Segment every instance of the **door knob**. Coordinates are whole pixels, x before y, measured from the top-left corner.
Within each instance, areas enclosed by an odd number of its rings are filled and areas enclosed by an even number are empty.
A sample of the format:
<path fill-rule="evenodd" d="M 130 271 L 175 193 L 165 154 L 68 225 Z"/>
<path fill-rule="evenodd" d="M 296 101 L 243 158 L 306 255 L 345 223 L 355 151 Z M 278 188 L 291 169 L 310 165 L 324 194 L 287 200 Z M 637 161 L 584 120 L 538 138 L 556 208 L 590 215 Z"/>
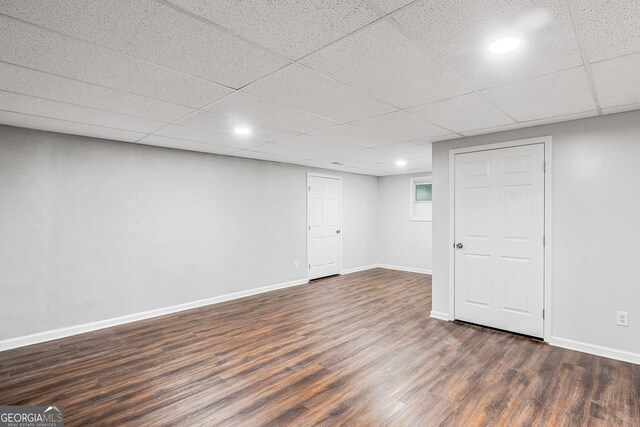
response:
<path fill-rule="evenodd" d="M 338 229 L 337 231 L 336 229 L 336 234 L 340 234 L 341 232 L 342 231 Z"/>
<path fill-rule="evenodd" d="M 463 248 L 463 244 L 461 243 L 457 243 L 455 246 L 456 249 L 461 249 Z"/>

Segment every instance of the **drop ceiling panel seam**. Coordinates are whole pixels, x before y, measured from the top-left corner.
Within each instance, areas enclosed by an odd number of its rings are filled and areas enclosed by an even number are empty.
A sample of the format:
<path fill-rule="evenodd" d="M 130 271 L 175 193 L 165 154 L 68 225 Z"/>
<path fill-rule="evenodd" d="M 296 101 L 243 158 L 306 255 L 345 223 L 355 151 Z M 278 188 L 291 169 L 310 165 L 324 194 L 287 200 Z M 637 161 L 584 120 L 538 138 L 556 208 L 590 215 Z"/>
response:
<path fill-rule="evenodd" d="M 435 56 L 432 52 L 415 39 L 406 29 L 393 18 L 388 18 L 388 20 L 395 28 L 399 30 L 402 35 L 410 41 L 429 57 L 450 73 L 465 83 L 475 91 L 468 93 L 477 93 L 485 99 L 489 103 L 516 123 L 518 121 L 490 99 L 476 87 L 473 83 L 456 72 L 439 58 Z M 432 101 L 435 102 L 443 100 L 443 99 Z M 459 96 L 466 95 L 464 94 L 460 94 Z M 443 98 L 447 100 L 451 98 Z M 416 107 L 414 106 L 409 108 Z"/>
<path fill-rule="evenodd" d="M 61 36 L 76 40 L 84 43 L 114 52 L 119 55 L 121 55 L 146 63 L 153 65 L 172 72 L 187 76 L 191 78 L 199 80 L 208 84 L 214 84 L 232 90 L 236 90 L 236 88 L 211 80 L 204 79 L 195 75 L 187 73 L 183 71 L 168 67 L 164 65 L 121 51 L 117 50 L 105 45 L 101 45 L 87 40 L 85 39 L 48 28 L 4 14 L 0 13 L 0 16 L 43 31 L 57 34 Z"/>
<path fill-rule="evenodd" d="M 579 12 L 575 0 L 567 0 L 572 20 L 574 32 L 577 40 L 579 49 L 585 69 L 587 79 L 596 108 L 598 115 L 602 115 L 602 111 L 598 95 L 596 88 L 591 65 L 586 44 L 586 40 L 579 19 Z"/>

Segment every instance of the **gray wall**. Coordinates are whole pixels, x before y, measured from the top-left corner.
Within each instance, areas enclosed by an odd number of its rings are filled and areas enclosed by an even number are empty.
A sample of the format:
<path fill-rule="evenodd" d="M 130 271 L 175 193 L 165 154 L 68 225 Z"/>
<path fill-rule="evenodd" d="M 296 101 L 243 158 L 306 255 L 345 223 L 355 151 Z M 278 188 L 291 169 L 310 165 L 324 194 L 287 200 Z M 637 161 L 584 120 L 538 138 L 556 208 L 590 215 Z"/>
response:
<path fill-rule="evenodd" d="M 306 278 L 306 174 L 311 168 L 175 150 L 0 126 L 0 336 L 0 340 L 132 314 L 240 291 Z M 376 263 L 377 197 L 377 177 L 331 172 L 343 177 L 343 269 L 348 269 Z M 293 261 L 299 261 L 299 269 L 292 269 Z"/>
<path fill-rule="evenodd" d="M 553 169 L 554 281 L 552 315 L 552 335 L 556 338 L 633 353 L 640 354 L 640 285 L 637 268 L 640 252 L 638 248 L 640 240 L 640 111 L 620 114 L 437 143 L 433 144 L 433 176 L 434 198 L 433 311 L 448 313 L 448 257 L 450 246 L 448 239 L 449 217 L 448 151 L 452 148 L 472 146 L 549 135 L 553 137 L 552 164 Z M 615 310 L 629 311 L 629 328 L 615 326 Z"/>
<path fill-rule="evenodd" d="M 432 222 L 418 221 L 410 221 L 410 177 L 430 176 L 430 173 L 380 177 L 378 182 L 379 218 L 379 237 L 378 242 L 379 262 L 384 265 L 398 266 L 430 273 L 432 268 Z"/>

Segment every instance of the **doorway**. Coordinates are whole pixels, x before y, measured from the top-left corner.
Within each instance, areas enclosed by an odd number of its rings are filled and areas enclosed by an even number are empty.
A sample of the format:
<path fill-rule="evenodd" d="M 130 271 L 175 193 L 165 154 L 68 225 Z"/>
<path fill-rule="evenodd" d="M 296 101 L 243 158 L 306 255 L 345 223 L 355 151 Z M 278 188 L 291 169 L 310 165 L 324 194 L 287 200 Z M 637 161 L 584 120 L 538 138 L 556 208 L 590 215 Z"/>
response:
<path fill-rule="evenodd" d="M 547 189 L 546 180 L 545 141 L 529 140 L 461 150 L 452 150 L 450 158 L 452 162 L 453 218 L 452 254 L 453 276 L 453 318 L 540 338 L 545 336 L 545 247 L 546 243 L 545 228 Z"/>
<path fill-rule="evenodd" d="M 342 244 L 341 215 L 341 178 L 336 176 L 308 174 L 307 181 L 308 266 L 308 274 L 309 280 L 334 275 L 341 273 L 341 248 Z"/>

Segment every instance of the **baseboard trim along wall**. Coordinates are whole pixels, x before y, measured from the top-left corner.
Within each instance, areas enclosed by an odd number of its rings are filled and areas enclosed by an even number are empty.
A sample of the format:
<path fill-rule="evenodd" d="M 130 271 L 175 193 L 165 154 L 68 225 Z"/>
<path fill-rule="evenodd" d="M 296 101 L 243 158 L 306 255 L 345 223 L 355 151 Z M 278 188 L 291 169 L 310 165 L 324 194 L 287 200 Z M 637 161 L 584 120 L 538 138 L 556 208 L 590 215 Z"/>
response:
<path fill-rule="evenodd" d="M 58 339 L 106 328 L 151 318 L 232 300 L 284 288 L 307 284 L 307 278 L 238 292 L 181 304 L 147 311 L 119 317 L 32 334 L 25 336 L 6 339 L 0 342 L 0 351 L 4 351 Z M 425 274 L 431 274 L 431 270 L 426 270 L 382 264 L 373 264 L 344 270 L 341 274 L 348 274 L 375 268 L 383 268 Z"/>
<path fill-rule="evenodd" d="M 434 311 L 431 311 L 430 316 L 430 317 L 435 319 L 449 321 L 449 315 L 446 313 Z"/>
<path fill-rule="evenodd" d="M 300 279 L 298 280 L 251 289 L 181 304 L 118 317 L 79 325 L 62 328 L 38 333 L 25 336 L 12 338 L 0 341 L 0 351 L 4 351 L 80 334 L 137 321 L 183 311 L 200 307 L 224 302 L 250 296 L 290 287 L 307 284 L 308 279 Z"/>
<path fill-rule="evenodd" d="M 636 364 L 640 364 L 640 354 L 633 353 L 601 346 L 595 345 L 558 337 L 552 337 L 546 342 L 550 345 L 566 349 L 608 358 Z M 430 316 L 432 318 L 440 320 L 450 320 L 448 313 L 431 311 Z"/>
<path fill-rule="evenodd" d="M 552 337 L 547 341 L 550 345 L 594 355 L 631 363 L 640 364 L 640 354 L 633 353 L 601 346 L 586 343 L 558 337 Z"/>
<path fill-rule="evenodd" d="M 378 268 L 388 269 L 409 272 L 432 275 L 431 270 L 421 269 L 409 267 L 399 266 L 384 264 L 373 264 L 371 265 L 364 266 L 343 270 L 342 274 L 348 274 L 371 269 Z"/>
<path fill-rule="evenodd" d="M 423 269 L 410 267 L 392 265 L 384 264 L 378 264 L 377 267 L 382 268 L 401 271 L 432 275 L 432 270 Z"/>

